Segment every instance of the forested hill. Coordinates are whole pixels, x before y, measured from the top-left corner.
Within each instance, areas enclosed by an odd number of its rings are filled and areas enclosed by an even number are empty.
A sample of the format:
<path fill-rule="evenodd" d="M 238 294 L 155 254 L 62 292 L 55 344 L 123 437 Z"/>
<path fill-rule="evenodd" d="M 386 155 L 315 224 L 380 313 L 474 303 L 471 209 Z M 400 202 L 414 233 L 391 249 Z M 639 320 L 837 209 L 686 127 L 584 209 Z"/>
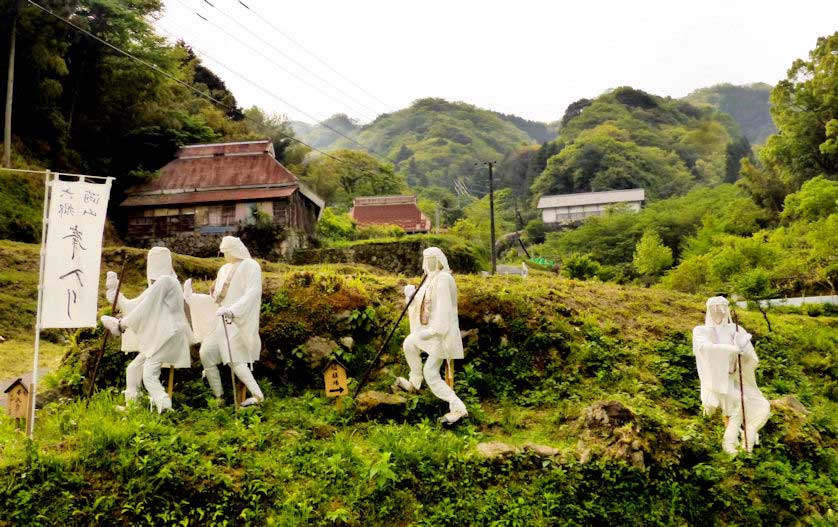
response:
<path fill-rule="evenodd" d="M 352 129 L 343 115 L 334 117 L 325 123 L 344 132 L 369 150 L 392 160 L 397 171 L 406 175 L 409 184 L 424 187 L 436 185 L 451 188 L 455 179 L 469 176 L 474 170 L 474 163 L 483 160 L 499 160 L 523 145 L 532 145 L 553 137 L 550 126 L 513 116 L 504 115 L 460 102 L 451 102 L 436 98 L 416 100 L 410 107 L 391 113 L 382 115 L 366 126 Z M 319 126 L 312 127 L 295 123 L 295 130 L 303 141 L 325 148 L 361 148 L 358 144 Z M 334 140 L 331 144 L 325 144 L 328 137 Z"/>
<path fill-rule="evenodd" d="M 721 84 L 696 90 L 683 99 L 697 105 L 708 105 L 731 115 L 739 124 L 744 134 L 752 144 L 763 144 L 768 136 L 776 133 L 777 129 L 770 115 L 770 96 L 772 87 L 764 83 L 755 83 L 740 86 L 728 84 Z"/>
<path fill-rule="evenodd" d="M 556 141 L 543 147 L 554 152 L 532 187 L 534 195 L 641 187 L 647 189 L 647 197 L 658 198 L 682 194 L 697 183 L 712 185 L 737 179 L 741 157 L 750 155 L 750 145 L 731 116 L 708 106 L 699 107 L 682 100 L 660 97 L 629 87 L 621 87 L 591 100 L 584 99 L 570 105 L 563 119 L 563 126 Z"/>

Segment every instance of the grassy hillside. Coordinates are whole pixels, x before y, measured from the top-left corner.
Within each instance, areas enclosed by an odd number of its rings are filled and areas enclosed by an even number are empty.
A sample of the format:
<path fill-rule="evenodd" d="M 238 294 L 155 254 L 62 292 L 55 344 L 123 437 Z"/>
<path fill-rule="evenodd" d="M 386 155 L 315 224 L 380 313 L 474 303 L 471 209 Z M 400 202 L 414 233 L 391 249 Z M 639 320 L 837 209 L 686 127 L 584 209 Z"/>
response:
<path fill-rule="evenodd" d="M 443 430 L 433 420 L 446 409 L 429 394 L 407 397 L 405 405 L 365 412 L 362 402 L 347 400 L 341 411 L 322 396 L 320 367 L 328 356 L 341 357 L 353 378 L 360 376 L 401 305 L 403 278 L 358 265 L 289 266 L 266 264 L 262 314 L 263 358 L 255 373 L 269 395 L 265 405 L 237 413 L 211 404 L 197 368 L 177 374 L 175 412 L 158 417 L 141 407 L 126 414 L 115 411 L 125 358 L 112 350 L 104 360 L 100 391 L 88 408 L 73 398 L 57 399 L 42 411 L 34 448 L 4 420 L 0 421 L 0 524 L 275 525 L 664 525 L 711 524 L 768 525 L 833 525 L 838 504 L 838 319 L 788 313 L 771 315 L 775 332 L 768 333 L 758 313 L 742 312 L 742 323 L 754 333 L 761 362 L 757 379 L 769 399 L 793 395 L 808 409 L 800 412 L 790 399 L 778 401 L 755 454 L 731 460 L 720 452 L 721 418 L 702 418 L 688 332 L 703 319 L 702 298 L 658 290 L 570 280 L 535 272 L 528 279 L 458 275 L 460 318 L 467 358 L 457 364 L 456 388 L 470 408 L 470 418 L 454 430 Z M 71 397 L 102 330 L 77 332 L 62 372 L 51 383 Z M 382 390 L 407 370 L 395 344 L 387 353 L 369 388 Z M 207 285 L 220 261 L 176 257 L 178 274 L 197 276 L 199 288 Z M 130 296 L 141 289 L 143 252 L 131 250 L 125 289 Z M 506 454 L 488 457 L 486 443 L 492 441 Z M 110 269 L 122 258 L 117 251 L 105 253 Z M 15 250 L 34 255 L 37 248 L 15 244 Z M 23 261 L 11 270 L 31 272 Z"/>
<path fill-rule="evenodd" d="M 772 89 L 770 85 L 763 83 L 756 83 L 748 85 L 738 86 L 727 84 L 721 84 L 696 90 L 682 99 L 696 105 L 708 105 L 731 115 L 737 122 L 745 135 L 752 144 L 763 144 L 768 136 L 777 133 L 777 129 L 771 117 L 769 99 Z"/>

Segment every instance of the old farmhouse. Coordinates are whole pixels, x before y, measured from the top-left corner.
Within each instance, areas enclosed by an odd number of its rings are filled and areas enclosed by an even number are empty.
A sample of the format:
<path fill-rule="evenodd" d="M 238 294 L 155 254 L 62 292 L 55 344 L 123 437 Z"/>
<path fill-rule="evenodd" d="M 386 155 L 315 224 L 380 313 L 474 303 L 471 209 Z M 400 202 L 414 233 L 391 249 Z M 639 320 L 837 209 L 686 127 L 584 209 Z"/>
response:
<path fill-rule="evenodd" d="M 537 207 L 542 211 L 542 221 L 546 224 L 556 226 L 578 222 L 590 216 L 601 215 L 610 207 L 618 204 L 622 204 L 632 211 L 637 212 L 641 209 L 642 204 L 645 199 L 645 190 L 639 189 L 632 189 L 543 196 L 539 199 Z"/>
<path fill-rule="evenodd" d="M 125 238 L 128 243 L 140 246 L 163 244 L 177 252 L 196 255 L 216 255 L 219 237 L 234 233 L 243 225 L 255 222 L 258 216 L 282 227 L 282 239 L 277 241 L 279 252 L 287 253 L 301 247 L 307 247 L 314 237 L 316 223 L 324 206 L 324 201 L 303 185 L 297 177 L 276 160 L 272 142 L 268 140 L 190 145 L 180 148 L 173 160 L 160 169 L 160 177 L 127 191 L 127 198 L 119 205 L 127 219 Z"/>

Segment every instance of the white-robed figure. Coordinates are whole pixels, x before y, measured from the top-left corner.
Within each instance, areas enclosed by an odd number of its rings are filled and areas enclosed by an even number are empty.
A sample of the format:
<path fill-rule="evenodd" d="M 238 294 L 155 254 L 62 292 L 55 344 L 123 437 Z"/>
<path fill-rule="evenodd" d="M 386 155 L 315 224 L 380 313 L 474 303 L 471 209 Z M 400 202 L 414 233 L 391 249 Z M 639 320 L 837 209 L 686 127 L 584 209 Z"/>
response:
<path fill-rule="evenodd" d="M 147 258 L 147 278 L 149 287 L 138 297 L 130 300 L 120 293 L 117 302 L 117 307 L 123 315 L 121 319 L 110 316 L 101 317 L 102 324 L 116 336 L 122 335 L 121 349 L 125 352 L 138 352 L 136 358 L 127 366 L 125 398 L 128 405 L 138 398 L 141 384 L 145 386 L 150 399 L 160 413 L 172 407 L 171 400 L 159 379 L 163 365 L 187 369 L 190 365 L 190 347 L 192 335 L 185 313 L 181 287 L 173 268 L 170 250 L 162 247 L 155 247 L 149 250 Z M 116 295 L 118 280 L 116 273 L 108 271 L 106 281 L 106 298 L 112 303 Z"/>
<path fill-rule="evenodd" d="M 226 236 L 221 240 L 220 249 L 227 262 L 220 269 L 209 295 L 193 294 L 190 279 L 184 285 L 184 297 L 189 305 L 196 339 L 201 342 L 200 355 L 206 379 L 215 397 L 220 399 L 224 394 L 218 364 L 229 364 L 236 376 L 247 388 L 252 396 L 240 404 L 244 407 L 264 401 L 264 396 L 249 367 L 260 358 L 261 346 L 259 331 L 259 321 L 262 291 L 261 267 L 251 256 L 249 252 L 238 237 Z"/>
<path fill-rule="evenodd" d="M 711 415 L 718 409 L 722 410 L 726 423 L 723 444 L 724 451 L 734 455 L 740 443 L 740 434 L 744 431 L 742 443 L 749 453 L 758 441 L 758 432 L 770 417 L 770 405 L 757 386 L 755 376 L 758 358 L 751 342 L 751 335 L 737 324 L 732 323 L 728 300 L 718 295 L 707 300 L 705 324 L 693 329 L 693 346 L 701 387 L 701 399 L 705 415 Z M 740 362 L 742 383 L 740 392 Z"/>
<path fill-rule="evenodd" d="M 424 379 L 434 395 L 449 403 L 449 412 L 440 419 L 444 424 L 452 424 L 468 414 L 465 405 L 440 375 L 440 369 L 445 360 L 462 359 L 464 355 L 458 320 L 457 297 L 457 288 L 444 253 L 439 248 L 431 247 L 423 250 L 423 269 L 428 277 L 417 292 L 414 285 L 407 285 L 404 290 L 407 303 L 415 292 L 416 296 L 408 309 L 410 332 L 403 344 L 405 357 L 410 369 L 409 380 L 402 377 L 396 379 L 394 386 L 407 391 L 419 390 Z M 428 356 L 423 368 L 421 355 L 424 351 Z"/>

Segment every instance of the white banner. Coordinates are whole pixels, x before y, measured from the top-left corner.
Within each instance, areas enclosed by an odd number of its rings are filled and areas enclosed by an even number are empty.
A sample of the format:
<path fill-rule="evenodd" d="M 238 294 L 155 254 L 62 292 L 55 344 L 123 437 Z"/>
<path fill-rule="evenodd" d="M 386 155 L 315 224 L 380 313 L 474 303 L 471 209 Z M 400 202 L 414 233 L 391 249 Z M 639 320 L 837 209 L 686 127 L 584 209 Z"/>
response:
<path fill-rule="evenodd" d="M 45 250 L 41 328 L 66 328 L 95 327 L 97 320 L 97 305 L 103 231 L 112 179 L 108 178 L 103 184 L 87 183 L 81 181 L 63 181 L 55 178 L 50 184 L 50 199 Z"/>

